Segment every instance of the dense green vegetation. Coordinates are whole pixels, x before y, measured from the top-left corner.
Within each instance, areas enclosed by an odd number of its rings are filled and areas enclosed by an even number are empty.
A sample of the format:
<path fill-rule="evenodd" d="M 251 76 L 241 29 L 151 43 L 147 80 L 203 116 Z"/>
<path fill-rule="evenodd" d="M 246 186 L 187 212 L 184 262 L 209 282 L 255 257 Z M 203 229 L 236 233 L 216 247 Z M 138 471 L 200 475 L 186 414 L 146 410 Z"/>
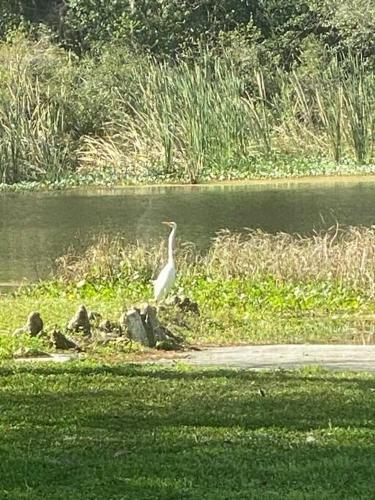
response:
<path fill-rule="evenodd" d="M 371 343 L 374 338 L 373 320 L 375 311 L 375 229 L 353 228 L 345 231 L 337 228 L 330 232 L 305 238 L 283 234 L 272 235 L 256 232 L 243 237 L 223 232 L 206 255 L 198 256 L 193 249 L 180 248 L 177 255 L 178 278 L 174 292 L 186 295 L 198 303 L 201 314 L 183 313 L 170 304 L 160 310 L 161 320 L 175 333 L 193 345 L 255 343 L 348 342 Z M 63 258 L 54 279 L 0 298 L 0 357 L 9 358 L 22 347 L 43 350 L 49 349 L 48 334 L 56 324 L 62 330 L 81 303 L 111 320 L 118 320 L 122 312 L 140 303 L 152 300 L 151 279 L 166 252 L 163 247 L 147 248 L 141 245 L 129 246 L 120 239 L 103 239 L 88 249 L 83 256 L 69 255 Z M 46 336 L 39 339 L 31 338 L 27 335 L 12 337 L 11 332 L 25 324 L 29 312 L 38 310 L 45 322 Z M 87 356 L 123 359 L 138 349 L 137 345 L 119 344 L 115 342 L 103 349 L 91 349 Z"/>
<path fill-rule="evenodd" d="M 0 428 L 2 435 L 0 454 L 0 496 L 5 499 L 117 499 L 243 499 L 273 498 L 336 499 L 371 498 L 375 487 L 373 471 L 374 452 L 374 376 L 368 374 L 330 373 L 314 369 L 292 372 L 259 373 L 230 370 L 201 370 L 177 366 L 172 369 L 140 366 L 111 366 L 82 363 L 65 366 L 18 366 L 7 364 L 0 367 Z"/>
<path fill-rule="evenodd" d="M 127 0 L 11 1 L 0 0 L 3 15 L 0 22 L 0 184 L 35 182 L 52 187 L 88 183 L 112 184 L 117 183 L 224 179 L 373 171 L 375 126 L 374 27 L 373 2 L 362 0 L 353 7 L 350 3 L 321 0 L 281 0 L 263 1 L 228 0 L 219 3 L 209 0 L 131 1 Z"/>

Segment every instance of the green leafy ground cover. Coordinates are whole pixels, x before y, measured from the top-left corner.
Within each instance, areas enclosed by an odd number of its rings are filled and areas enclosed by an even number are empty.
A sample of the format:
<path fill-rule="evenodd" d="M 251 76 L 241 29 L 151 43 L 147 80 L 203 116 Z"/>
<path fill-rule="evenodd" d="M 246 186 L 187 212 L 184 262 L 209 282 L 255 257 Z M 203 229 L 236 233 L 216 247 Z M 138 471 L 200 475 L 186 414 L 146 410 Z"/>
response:
<path fill-rule="evenodd" d="M 85 362 L 59 366 L 46 365 L 22 366 L 3 364 L 0 368 L 0 429 L 2 437 L 0 449 L 0 497 L 6 499 L 52 500 L 109 499 L 272 499 L 359 499 L 372 498 L 375 485 L 373 466 L 375 456 L 374 435 L 375 377 L 369 374 L 331 373 L 316 369 L 287 372 L 262 372 L 192 369 L 182 365 L 172 368 L 130 365 L 100 365 Z"/>
<path fill-rule="evenodd" d="M 331 287 L 327 284 L 312 284 L 305 287 L 288 285 L 281 287 L 273 282 L 254 283 L 246 280 L 218 280 L 209 282 L 195 279 L 193 283 L 187 282 L 184 288 L 200 307 L 200 317 L 190 313 L 182 315 L 176 308 L 169 306 L 159 315 L 169 328 L 193 345 L 227 345 L 245 343 L 358 342 L 363 340 L 361 334 L 366 325 L 361 319 L 365 315 L 375 315 L 375 302 L 366 300 L 349 290 Z M 135 287 L 133 292 L 124 286 L 111 287 L 104 285 L 97 287 L 89 285 L 83 289 L 67 289 L 57 284 L 50 284 L 47 290 L 42 288 L 31 293 L 22 293 L 16 296 L 0 298 L 0 357 L 9 357 L 22 346 L 32 347 L 46 350 L 48 342 L 41 339 L 32 339 L 27 335 L 15 338 L 10 333 L 24 324 L 29 313 L 38 310 L 45 322 L 45 330 L 50 332 L 54 325 L 64 328 L 81 303 L 111 320 L 118 320 L 122 312 L 152 296 L 151 288 Z M 359 324 L 360 332 L 356 331 Z"/>

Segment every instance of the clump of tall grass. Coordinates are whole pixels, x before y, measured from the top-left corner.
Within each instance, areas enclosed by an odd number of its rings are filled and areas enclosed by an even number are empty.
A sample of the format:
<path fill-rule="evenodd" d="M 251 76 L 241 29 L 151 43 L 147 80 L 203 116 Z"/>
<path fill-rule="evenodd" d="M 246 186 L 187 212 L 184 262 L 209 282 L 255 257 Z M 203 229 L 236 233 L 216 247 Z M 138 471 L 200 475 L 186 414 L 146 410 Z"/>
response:
<path fill-rule="evenodd" d="M 83 255 L 77 255 L 73 249 L 69 251 L 66 255 L 59 258 L 56 263 L 57 265 L 56 276 L 65 281 L 80 281 L 86 279 L 101 280 L 105 280 L 113 283 L 120 278 L 136 276 L 137 277 L 150 277 L 155 261 L 161 258 L 162 254 L 163 246 L 149 248 L 140 244 L 127 244 L 123 238 L 119 236 L 110 237 L 102 235 L 99 239 L 87 248 Z"/>
<path fill-rule="evenodd" d="M 75 282 L 83 280 L 102 280 L 112 283 L 122 280 L 128 281 L 139 280 L 150 280 L 157 272 L 164 261 L 167 254 L 167 249 L 164 241 L 157 245 L 153 244 L 149 246 L 138 242 L 131 244 L 119 235 L 112 236 L 104 235 L 95 240 L 82 254 L 77 254 L 73 248 L 56 261 L 56 277 L 66 282 Z M 186 272 L 201 262 L 201 254 L 196 252 L 193 244 L 185 244 L 177 247 L 176 254 L 182 269 Z"/>
<path fill-rule="evenodd" d="M 262 74 L 258 73 L 254 76 L 257 92 L 250 97 L 246 92 L 244 80 L 239 77 L 234 66 L 228 61 L 217 58 L 212 60 L 205 53 L 199 62 L 193 63 L 182 61 L 176 66 L 149 61 L 147 70 L 136 73 L 131 92 L 119 93 L 116 119 L 107 123 L 107 137 L 103 138 L 84 138 L 80 154 L 82 165 L 92 165 L 98 156 L 103 165 L 112 159 L 112 164 L 125 166 L 131 164 L 162 173 L 179 175 L 194 183 L 205 173 L 223 171 L 254 155 L 269 155 L 271 151 L 272 119 L 267 104 L 266 91 Z"/>
<path fill-rule="evenodd" d="M 5 42 L 0 43 L 0 141 L 0 182 L 11 183 L 27 180 L 54 180 L 66 177 L 79 166 L 78 153 L 81 138 L 102 135 L 105 121 L 115 116 L 116 106 L 113 96 L 128 80 L 122 77 L 129 67 L 123 62 L 123 67 L 114 72 L 113 61 L 104 54 L 100 63 L 92 57 L 80 60 L 69 52 L 58 47 L 46 36 L 36 41 L 28 40 L 23 32 L 16 32 Z"/>
<path fill-rule="evenodd" d="M 359 164 L 366 162 L 373 159 L 375 143 L 375 76 L 373 72 L 365 74 L 362 66 L 357 63 L 354 71 L 346 80 L 344 86 L 344 99 L 346 115 L 346 133 L 352 147 L 356 159 Z"/>
<path fill-rule="evenodd" d="M 312 76 L 308 81 L 297 72 L 289 74 L 282 72 L 278 73 L 280 89 L 280 100 L 282 112 L 280 117 L 278 141 L 282 147 L 302 151 L 308 152 L 313 156 L 329 157 L 338 164 L 346 157 L 360 164 L 364 164 L 373 161 L 375 139 L 374 135 L 375 125 L 374 113 L 375 109 L 375 78 L 373 74 L 365 71 L 363 63 L 354 58 L 349 57 L 345 62 L 345 67 L 340 65 L 336 59 L 332 59 L 328 65 L 323 71 Z"/>
<path fill-rule="evenodd" d="M 285 233 L 269 234 L 259 231 L 249 231 L 248 235 L 232 234 L 225 231 L 220 233 L 211 248 L 206 260 L 207 268 L 225 277 L 246 275 L 255 277 L 260 276 L 273 276 L 276 280 L 285 281 L 303 282 L 310 281 L 334 281 L 364 290 L 372 297 L 375 293 L 375 227 L 353 227 L 343 228 L 336 226 L 325 232 L 317 233 L 311 236 L 290 235 Z"/>
<path fill-rule="evenodd" d="M 332 59 L 323 72 L 312 75 L 308 80 L 296 70 L 290 73 L 280 69 L 271 80 L 258 71 L 244 78 L 229 60 L 217 57 L 212 59 L 205 54 L 195 63 L 183 61 L 173 65 L 148 61 L 140 72 L 133 74 L 131 88 L 119 90 L 114 118 L 107 123 L 104 137 L 83 137 L 80 155 L 81 165 L 110 165 L 134 175 L 141 173 L 169 174 L 179 179 L 186 178 L 192 183 L 203 177 L 208 178 L 245 164 L 249 174 L 253 171 L 254 165 L 288 155 L 292 158 L 310 157 L 312 161 L 324 158 L 339 164 L 344 160 L 362 165 L 373 161 L 375 120 L 375 78 L 365 71 L 360 62 L 348 58 L 344 71 L 336 60 Z"/>
<path fill-rule="evenodd" d="M 221 231 L 214 240 L 208 252 L 204 254 L 195 251 L 193 245 L 182 246 L 177 249 L 176 261 L 179 275 L 184 276 L 190 275 L 211 276 L 224 280 L 234 278 L 248 279 L 254 281 L 272 278 L 278 282 L 308 283 L 313 282 L 324 282 L 346 286 L 359 290 L 369 297 L 375 297 L 375 228 L 357 227 L 342 228 L 337 226 L 327 231 L 308 236 L 292 235 L 283 233 L 271 234 L 260 231 L 252 231 L 242 234 L 234 234 L 227 231 Z M 150 280 L 157 270 L 158 263 L 164 262 L 166 251 L 164 245 L 127 244 L 122 238 L 105 236 L 101 238 L 81 256 L 71 253 L 60 259 L 56 275 L 64 281 L 97 280 L 106 280 L 112 282 L 120 280 Z"/>
<path fill-rule="evenodd" d="M 66 122 L 66 114 L 68 98 L 65 83 L 59 80 L 59 68 L 67 62 L 64 54 L 43 40 L 33 44 L 20 35 L 10 43 L 0 43 L 0 76 L 2 83 L 0 90 L 0 182 L 13 183 L 23 180 L 35 180 L 42 179 L 55 180 L 72 168 L 73 146 Z"/>
<path fill-rule="evenodd" d="M 0 114 L 0 181 L 9 184 L 24 180 L 36 180 L 41 178 L 52 180 L 59 178 L 62 172 L 66 173 L 70 165 L 70 143 L 64 133 L 65 129 L 65 118 L 63 110 L 56 105 L 49 103 L 49 93 L 42 95 L 38 82 L 31 82 L 25 74 L 21 75 L 6 87 L 6 96 L 1 99 Z"/>

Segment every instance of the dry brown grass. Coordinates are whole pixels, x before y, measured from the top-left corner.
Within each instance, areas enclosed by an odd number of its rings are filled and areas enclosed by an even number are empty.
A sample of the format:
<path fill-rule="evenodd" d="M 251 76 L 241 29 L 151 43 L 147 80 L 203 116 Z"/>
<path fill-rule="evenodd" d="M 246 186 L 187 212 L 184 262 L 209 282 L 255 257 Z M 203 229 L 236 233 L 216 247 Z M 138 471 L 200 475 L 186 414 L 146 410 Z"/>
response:
<path fill-rule="evenodd" d="M 200 255 L 191 244 L 177 248 L 176 259 L 180 273 L 207 273 L 227 279 L 234 277 L 248 277 L 254 279 L 261 279 L 270 276 L 279 281 L 308 282 L 315 281 L 332 281 L 364 291 L 370 296 L 375 296 L 375 227 L 349 227 L 345 228 L 337 226 L 326 231 L 309 236 L 292 235 L 283 233 L 272 234 L 250 230 L 244 234 L 231 233 L 227 230 L 219 232 L 206 255 Z M 150 279 L 165 259 L 166 251 L 165 244 L 147 247 L 143 244 L 129 244 L 120 237 L 111 238 L 107 236 L 101 238 L 86 250 L 85 255 L 77 256 L 71 253 L 60 259 L 57 275 L 67 281 L 88 278 L 94 279 L 101 278 L 113 280 L 123 277 L 136 277 Z"/>
<path fill-rule="evenodd" d="M 98 240 L 88 247 L 84 254 L 78 255 L 71 249 L 66 255 L 57 260 L 57 268 L 56 275 L 60 278 L 67 282 L 81 280 L 86 278 L 95 279 L 106 279 L 112 281 L 122 274 L 140 273 L 143 272 L 149 273 L 152 268 L 152 263 L 161 256 L 162 244 L 159 248 L 155 247 L 148 249 L 143 245 L 137 244 L 129 244 L 120 236 L 111 237 L 107 236 L 101 236 Z"/>
<path fill-rule="evenodd" d="M 375 228 L 355 227 L 341 228 L 337 226 L 324 232 L 305 237 L 283 233 L 269 234 L 259 231 L 249 231 L 247 235 L 234 234 L 224 231 L 219 234 L 206 258 L 208 268 L 226 277 L 242 275 L 255 276 L 263 276 L 268 275 L 280 280 L 304 281 L 325 280 L 336 280 L 345 284 L 367 290 L 373 295 L 375 291 L 374 287 L 375 277 Z"/>

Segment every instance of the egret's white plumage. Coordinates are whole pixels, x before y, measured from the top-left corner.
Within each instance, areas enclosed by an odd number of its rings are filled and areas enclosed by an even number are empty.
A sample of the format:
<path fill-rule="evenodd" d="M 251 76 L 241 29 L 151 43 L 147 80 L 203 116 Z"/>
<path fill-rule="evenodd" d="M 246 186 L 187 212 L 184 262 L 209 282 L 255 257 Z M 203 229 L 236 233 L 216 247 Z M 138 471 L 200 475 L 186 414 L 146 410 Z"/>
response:
<path fill-rule="evenodd" d="M 175 237 L 177 226 L 176 222 L 163 222 L 172 228 L 168 241 L 168 262 L 161 271 L 157 279 L 153 281 L 154 289 L 154 297 L 156 301 L 159 301 L 166 296 L 174 284 L 176 276 L 176 271 L 174 261 L 173 252 Z"/>

